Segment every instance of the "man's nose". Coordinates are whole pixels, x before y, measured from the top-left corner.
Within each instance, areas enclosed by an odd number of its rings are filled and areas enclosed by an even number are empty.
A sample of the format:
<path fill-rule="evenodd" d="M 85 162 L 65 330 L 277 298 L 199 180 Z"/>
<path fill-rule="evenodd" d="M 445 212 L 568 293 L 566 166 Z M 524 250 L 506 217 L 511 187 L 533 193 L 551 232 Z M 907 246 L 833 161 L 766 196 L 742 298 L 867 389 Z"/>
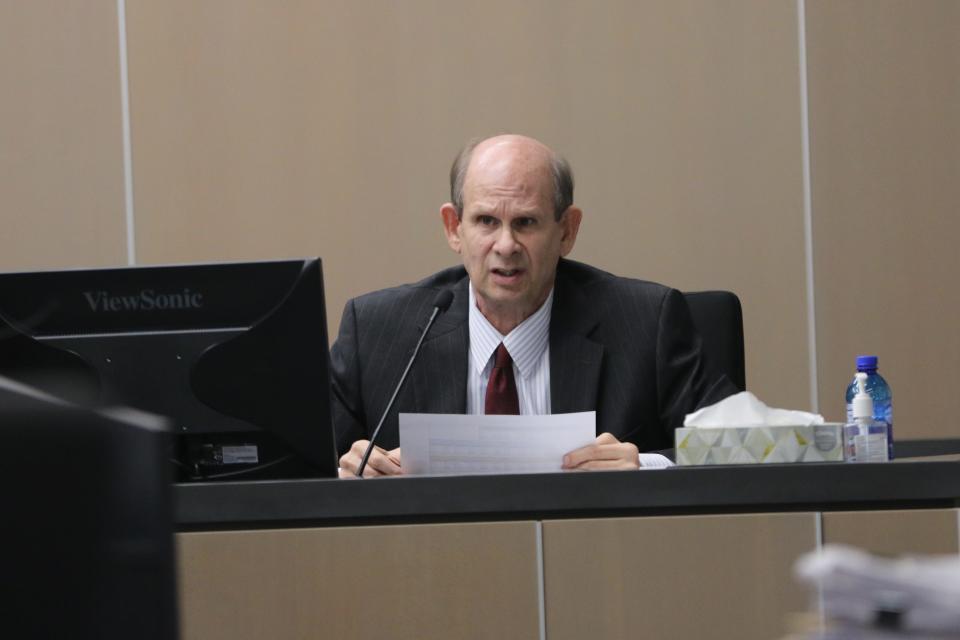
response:
<path fill-rule="evenodd" d="M 494 246 L 494 250 L 500 255 L 511 255 L 519 250 L 519 244 L 516 239 L 513 228 L 509 225 L 504 225 L 500 230 L 497 236 Z"/>

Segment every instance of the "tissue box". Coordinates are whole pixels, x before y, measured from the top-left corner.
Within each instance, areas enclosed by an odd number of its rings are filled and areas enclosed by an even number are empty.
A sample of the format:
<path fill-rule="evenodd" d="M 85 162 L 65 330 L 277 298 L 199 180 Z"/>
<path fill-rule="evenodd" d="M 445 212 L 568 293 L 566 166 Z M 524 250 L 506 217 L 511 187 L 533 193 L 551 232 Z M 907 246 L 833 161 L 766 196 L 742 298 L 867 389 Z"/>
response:
<path fill-rule="evenodd" d="M 843 439 L 841 422 L 803 426 L 737 427 L 721 428 L 678 428 L 675 432 L 676 464 L 681 465 L 707 465 L 843 461 Z"/>

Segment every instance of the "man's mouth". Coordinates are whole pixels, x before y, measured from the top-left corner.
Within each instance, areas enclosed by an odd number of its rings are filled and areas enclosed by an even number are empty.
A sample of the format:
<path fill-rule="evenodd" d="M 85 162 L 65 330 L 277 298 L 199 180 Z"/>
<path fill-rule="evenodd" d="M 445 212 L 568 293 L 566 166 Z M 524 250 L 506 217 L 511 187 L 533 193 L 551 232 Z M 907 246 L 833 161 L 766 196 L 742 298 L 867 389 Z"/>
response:
<path fill-rule="evenodd" d="M 523 281 L 525 270 L 521 268 L 493 268 L 491 271 L 492 282 L 499 286 L 510 288 L 520 286 Z"/>

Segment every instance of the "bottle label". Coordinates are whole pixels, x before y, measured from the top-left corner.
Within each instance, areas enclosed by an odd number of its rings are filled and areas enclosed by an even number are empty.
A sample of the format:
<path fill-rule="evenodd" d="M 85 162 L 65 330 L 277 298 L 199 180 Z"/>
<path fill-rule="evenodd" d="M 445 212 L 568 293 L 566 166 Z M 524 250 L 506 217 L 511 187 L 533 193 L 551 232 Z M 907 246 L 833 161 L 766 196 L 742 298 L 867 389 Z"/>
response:
<path fill-rule="evenodd" d="M 885 462 L 889 460 L 887 441 L 887 436 L 883 433 L 871 433 L 854 436 L 853 441 L 854 454 L 856 462 Z"/>

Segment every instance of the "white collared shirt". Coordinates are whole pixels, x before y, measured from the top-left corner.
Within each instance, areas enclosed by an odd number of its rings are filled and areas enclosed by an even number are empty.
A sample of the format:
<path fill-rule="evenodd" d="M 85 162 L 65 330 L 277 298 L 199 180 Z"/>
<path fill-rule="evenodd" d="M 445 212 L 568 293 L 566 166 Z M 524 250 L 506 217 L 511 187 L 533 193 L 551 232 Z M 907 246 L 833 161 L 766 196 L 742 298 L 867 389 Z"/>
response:
<path fill-rule="evenodd" d="M 477 306 L 472 283 L 469 288 L 469 332 L 470 352 L 468 368 L 466 413 L 471 414 L 484 414 L 486 388 L 493 365 L 493 354 L 502 341 L 513 360 L 513 370 L 518 392 L 520 415 L 543 415 L 551 413 L 549 347 L 549 330 L 553 299 L 553 289 L 539 309 L 504 336 L 484 317 Z"/>

